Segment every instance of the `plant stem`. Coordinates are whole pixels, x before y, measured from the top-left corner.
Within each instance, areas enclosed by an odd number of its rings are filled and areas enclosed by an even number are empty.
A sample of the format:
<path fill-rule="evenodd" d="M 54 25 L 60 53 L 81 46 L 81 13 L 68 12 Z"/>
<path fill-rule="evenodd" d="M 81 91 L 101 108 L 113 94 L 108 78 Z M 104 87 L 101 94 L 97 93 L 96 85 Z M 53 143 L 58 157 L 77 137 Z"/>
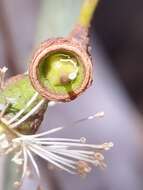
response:
<path fill-rule="evenodd" d="M 79 24 L 84 27 L 87 28 L 89 27 L 92 17 L 96 8 L 98 4 L 99 0 L 84 0 L 84 2 L 82 6 L 79 18 Z"/>

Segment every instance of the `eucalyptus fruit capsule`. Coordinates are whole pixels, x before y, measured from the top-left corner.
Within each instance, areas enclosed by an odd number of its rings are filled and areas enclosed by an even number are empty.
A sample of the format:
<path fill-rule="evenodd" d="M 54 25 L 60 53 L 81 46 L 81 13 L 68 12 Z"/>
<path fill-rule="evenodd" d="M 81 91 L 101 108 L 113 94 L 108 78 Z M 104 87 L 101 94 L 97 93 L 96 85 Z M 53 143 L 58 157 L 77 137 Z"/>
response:
<path fill-rule="evenodd" d="M 64 102 L 73 100 L 83 92 L 90 84 L 92 80 L 92 66 L 90 57 L 86 51 L 86 48 L 81 46 L 83 45 L 77 41 L 70 38 L 64 39 L 66 38 L 58 38 L 56 39 L 51 39 L 41 44 L 40 48 L 38 50 L 35 54 L 29 69 L 29 73 L 30 79 L 34 88 L 38 91 L 40 95 L 49 100 L 62 101 Z"/>

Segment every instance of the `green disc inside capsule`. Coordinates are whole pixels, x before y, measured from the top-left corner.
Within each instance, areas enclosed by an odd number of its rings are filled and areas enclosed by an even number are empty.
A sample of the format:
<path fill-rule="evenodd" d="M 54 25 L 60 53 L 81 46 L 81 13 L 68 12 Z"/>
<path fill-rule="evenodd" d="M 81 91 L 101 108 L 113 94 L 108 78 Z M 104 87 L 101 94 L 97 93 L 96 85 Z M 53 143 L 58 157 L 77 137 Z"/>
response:
<path fill-rule="evenodd" d="M 80 87 L 83 81 L 84 77 L 84 68 L 82 64 L 78 61 L 75 55 L 68 52 L 55 52 L 45 58 L 41 60 L 41 62 L 39 66 L 39 79 L 42 85 L 48 90 L 52 93 L 57 94 L 63 94 L 61 95 L 67 94 L 74 91 L 75 90 Z"/>

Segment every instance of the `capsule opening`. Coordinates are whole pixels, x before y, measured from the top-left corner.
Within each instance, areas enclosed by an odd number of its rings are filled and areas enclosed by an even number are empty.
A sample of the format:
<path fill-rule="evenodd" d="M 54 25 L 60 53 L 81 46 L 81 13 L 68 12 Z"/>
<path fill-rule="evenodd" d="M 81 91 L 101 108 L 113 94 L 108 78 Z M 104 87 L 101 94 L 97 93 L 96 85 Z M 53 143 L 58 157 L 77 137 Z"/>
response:
<path fill-rule="evenodd" d="M 80 61 L 77 55 L 74 54 L 74 53 L 63 50 L 52 52 L 51 52 L 45 56 L 44 57 L 44 58 L 40 60 L 39 68 L 37 72 L 38 79 L 42 86 L 52 93 L 56 94 L 60 95 L 59 94 L 63 95 L 72 93 L 82 85 L 84 78 L 84 66 Z"/>

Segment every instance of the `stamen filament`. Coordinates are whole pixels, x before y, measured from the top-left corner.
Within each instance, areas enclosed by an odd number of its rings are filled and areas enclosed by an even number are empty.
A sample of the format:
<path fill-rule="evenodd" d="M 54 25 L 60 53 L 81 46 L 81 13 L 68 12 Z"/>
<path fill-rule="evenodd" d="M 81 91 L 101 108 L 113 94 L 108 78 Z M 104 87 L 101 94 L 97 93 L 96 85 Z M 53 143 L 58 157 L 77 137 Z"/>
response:
<path fill-rule="evenodd" d="M 23 144 L 22 148 L 23 146 L 23 156 L 24 158 L 23 169 L 22 180 L 24 178 L 27 170 L 27 165 L 28 159 L 25 146 Z"/>
<path fill-rule="evenodd" d="M 47 135 L 54 133 L 63 129 L 63 127 L 59 127 L 52 129 L 45 132 L 34 135 L 28 135 L 28 137 L 34 137 L 35 138 Z"/>
<path fill-rule="evenodd" d="M 11 127 L 14 128 L 18 127 L 18 126 L 26 120 L 32 115 L 45 103 L 45 99 L 42 99 L 31 111 L 24 116 L 18 121 L 12 124 Z"/>
<path fill-rule="evenodd" d="M 84 150 L 76 150 L 78 149 L 74 150 L 70 149 L 71 152 L 76 153 L 76 152 L 87 155 L 94 155 L 96 153 L 92 151 L 90 151 L 86 150 L 88 151 Z"/>
<path fill-rule="evenodd" d="M 40 179 L 40 174 L 38 166 L 36 163 L 36 162 L 33 156 L 29 150 L 27 148 L 26 151 L 35 169 L 37 175 Z"/>
<path fill-rule="evenodd" d="M 38 141 L 60 141 L 73 142 L 81 142 L 81 139 L 75 139 L 61 138 L 36 138 L 33 140 Z"/>
<path fill-rule="evenodd" d="M 96 162 L 94 160 L 86 158 L 82 155 L 74 154 L 71 153 L 67 151 L 62 150 L 64 151 L 59 150 L 61 151 L 58 150 L 56 151 L 52 151 L 54 152 L 64 156 L 66 156 L 70 158 L 74 158 L 73 159 L 86 161 L 86 162 L 94 164 Z"/>
<path fill-rule="evenodd" d="M 36 144 L 45 145 L 54 145 L 52 144 L 57 145 L 62 145 L 74 147 L 83 147 L 97 149 L 105 149 L 104 144 L 102 145 L 88 144 L 77 143 L 73 143 L 59 142 L 47 142 L 37 141 Z"/>
<path fill-rule="evenodd" d="M 71 164 L 75 164 L 75 162 L 71 160 L 69 160 L 65 158 L 63 158 L 50 152 L 45 150 L 46 149 L 39 147 L 41 146 L 33 145 L 31 146 L 39 150 L 40 153 L 40 150 L 43 155 L 43 153 L 47 155 L 47 157 L 49 157 L 57 162 L 62 163 L 60 164 L 66 165 L 66 166 L 71 168 L 74 169 L 76 168 Z"/>
<path fill-rule="evenodd" d="M 64 150 L 62 151 L 68 152 L 72 154 L 80 156 L 86 158 L 91 159 L 91 155 L 83 154 L 85 153 L 80 153 L 79 150 Z"/>
<path fill-rule="evenodd" d="M 9 101 L 4 108 L 0 113 L 0 119 L 1 119 L 7 110 L 8 108 L 11 104 Z"/>
<path fill-rule="evenodd" d="M 8 124 L 10 124 L 14 122 L 27 110 L 37 98 L 39 94 L 36 92 L 34 96 L 32 96 L 32 98 L 27 102 L 26 106 L 22 109 L 12 118 L 8 121 Z"/>
<path fill-rule="evenodd" d="M 40 152 L 34 149 L 34 148 L 30 146 L 31 147 L 29 147 L 32 152 L 33 152 L 37 155 L 39 155 L 39 157 L 44 158 L 42 159 L 46 160 L 59 168 L 68 172 L 72 174 L 75 174 L 75 172 L 73 172 L 60 164 L 54 161 L 48 157 L 45 156 L 45 155 L 38 153 Z"/>

